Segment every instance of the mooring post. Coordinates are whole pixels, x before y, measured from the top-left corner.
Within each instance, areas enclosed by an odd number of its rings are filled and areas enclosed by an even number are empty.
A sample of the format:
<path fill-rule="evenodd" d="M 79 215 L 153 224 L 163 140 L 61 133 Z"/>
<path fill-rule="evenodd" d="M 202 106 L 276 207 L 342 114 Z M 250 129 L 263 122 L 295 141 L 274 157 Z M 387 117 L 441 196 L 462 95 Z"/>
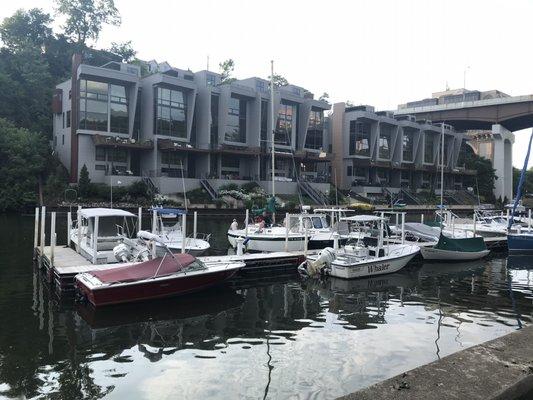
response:
<path fill-rule="evenodd" d="M 42 206 L 41 211 L 41 225 L 40 252 L 40 256 L 43 257 L 44 256 L 45 238 L 45 232 L 46 212 L 46 206 Z"/>
<path fill-rule="evenodd" d="M 477 222 L 477 217 L 476 213 L 474 213 L 473 218 L 473 234 L 474 238 L 476 236 Z"/>
<path fill-rule="evenodd" d="M 421 213 L 421 222 L 423 225 L 424 221 L 424 215 L 425 214 Z"/>
<path fill-rule="evenodd" d="M 186 226 L 186 214 L 183 214 L 182 217 L 182 246 L 181 253 L 185 253 L 186 247 L 186 238 L 187 240 L 186 231 L 187 233 Z"/>
<path fill-rule="evenodd" d="M 193 216 L 193 238 L 196 239 L 197 235 L 197 211 L 194 211 Z"/>
<path fill-rule="evenodd" d="M 37 206 L 35 209 L 35 214 L 34 233 L 34 247 L 33 245 L 34 257 L 36 254 L 38 249 L 39 231 L 39 209 Z"/>
<path fill-rule="evenodd" d="M 528 209 L 528 232 L 530 232 L 531 228 L 531 209 Z"/>
<path fill-rule="evenodd" d="M 55 249 L 55 245 L 56 231 L 55 233 L 56 225 L 56 212 L 52 212 L 51 215 L 51 225 L 50 246 L 50 267 L 52 268 L 54 267 Z"/>
<path fill-rule="evenodd" d="M 335 251 L 339 250 L 339 234 L 337 232 L 333 232 L 333 247 Z"/>
<path fill-rule="evenodd" d="M 93 264 L 97 264 L 98 241 L 99 219 L 99 216 L 96 216 L 95 218 L 93 236 Z"/>
<path fill-rule="evenodd" d="M 236 255 L 238 256 L 242 256 L 243 254 L 243 246 L 244 240 L 242 237 L 238 237 L 236 238 L 237 248 Z"/>
<path fill-rule="evenodd" d="M 70 247 L 71 240 L 71 236 L 72 218 L 72 213 L 69 211 L 67 214 L 67 247 Z"/>
<path fill-rule="evenodd" d="M 155 209 L 153 210 L 152 211 L 152 232 L 153 234 L 157 234 L 156 230 L 157 220 L 157 213 Z"/>
<path fill-rule="evenodd" d="M 77 215 L 77 244 L 76 249 L 78 254 L 81 253 L 81 232 L 82 228 L 81 213 L 81 206 L 78 206 Z"/>
<path fill-rule="evenodd" d="M 285 220 L 285 250 L 287 253 L 288 249 L 289 233 L 289 220 L 290 214 L 288 213 L 286 213 Z"/>
<path fill-rule="evenodd" d="M 248 235 L 248 231 L 249 219 L 249 209 L 246 209 L 245 218 L 245 236 L 247 239 Z"/>
<path fill-rule="evenodd" d="M 401 225 L 401 243 L 404 244 L 405 240 L 405 219 L 406 213 L 404 212 L 402 212 Z"/>
<path fill-rule="evenodd" d="M 142 229 L 142 207 L 138 207 L 138 227 L 137 231 L 143 230 Z"/>
<path fill-rule="evenodd" d="M 304 256 L 307 257 L 308 249 L 308 231 L 307 227 L 305 227 L 304 234 Z"/>

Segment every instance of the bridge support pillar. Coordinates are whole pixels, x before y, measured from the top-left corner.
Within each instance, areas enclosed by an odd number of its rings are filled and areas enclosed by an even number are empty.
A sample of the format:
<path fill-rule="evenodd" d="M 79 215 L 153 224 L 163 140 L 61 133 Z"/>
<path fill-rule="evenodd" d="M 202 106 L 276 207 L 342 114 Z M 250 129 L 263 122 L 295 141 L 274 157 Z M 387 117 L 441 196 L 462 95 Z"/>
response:
<path fill-rule="evenodd" d="M 514 142 L 514 134 L 501 125 L 497 124 L 492 125 L 493 143 L 493 167 L 496 171 L 496 175 L 498 178 L 495 182 L 494 194 L 497 200 L 501 198 L 502 202 L 506 197 L 509 202 L 513 199 L 512 152 L 512 146 Z"/>

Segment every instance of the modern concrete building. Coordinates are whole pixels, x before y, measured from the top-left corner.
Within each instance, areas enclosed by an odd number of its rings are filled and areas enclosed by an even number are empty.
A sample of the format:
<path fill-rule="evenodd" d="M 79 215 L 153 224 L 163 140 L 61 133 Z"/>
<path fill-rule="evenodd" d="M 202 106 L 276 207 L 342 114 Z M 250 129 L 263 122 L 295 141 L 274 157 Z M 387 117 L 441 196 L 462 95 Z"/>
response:
<path fill-rule="evenodd" d="M 512 172 L 512 146 L 514 142 L 514 136 L 513 131 L 524 129 L 533 126 L 533 96 L 510 96 L 498 90 L 482 91 L 462 89 L 433 93 L 432 98 L 407 103 L 399 106 L 395 116 L 410 115 L 421 121 L 430 119 L 434 122 L 444 122 L 451 125 L 457 130 L 464 132 L 474 139 L 471 143 L 475 151 L 492 161 L 497 177 L 495 184 L 494 194 L 496 198 L 511 200 L 513 191 Z M 481 135 L 481 131 L 487 132 Z"/>
<path fill-rule="evenodd" d="M 393 112 L 386 111 L 376 112 L 372 106 L 347 107 L 345 103 L 338 103 L 333 106 L 331 118 L 331 132 L 334 158 L 333 167 L 339 187 L 368 198 L 399 197 L 417 203 L 417 193 L 422 191 L 440 193 L 440 160 L 441 134 L 444 127 L 445 139 L 444 151 L 445 177 L 445 190 L 463 190 L 463 176 L 476 174 L 475 172 L 466 170 L 461 162 L 461 154 L 464 149 L 466 138 L 464 134 L 457 132 L 449 125 L 434 124 L 430 121 L 418 121 L 412 116 L 395 116 Z"/>
<path fill-rule="evenodd" d="M 269 81 L 257 77 L 223 83 L 220 75 L 209 71 L 194 72 L 175 68 L 166 63 L 148 62 L 141 66 L 112 62 L 99 67 L 84 64 L 79 56 L 74 56 L 71 79 L 56 86 L 53 103 L 54 121 L 54 149 L 70 173 L 72 182 L 76 182 L 83 164 L 87 167 L 92 181 L 98 183 L 128 184 L 139 179 L 147 180 L 165 194 L 182 193 L 184 181 L 187 190 L 204 186 L 211 190 L 231 181 L 240 183 L 251 180 L 257 181 L 265 190 L 270 190 L 271 162 L 271 115 Z M 328 103 L 314 99 L 313 94 L 301 87 L 290 85 L 276 89 L 274 98 L 276 163 L 275 168 L 277 194 L 297 194 L 299 184 L 303 190 L 323 192 L 329 190 L 330 141 L 324 126 L 324 112 L 330 108 Z"/>

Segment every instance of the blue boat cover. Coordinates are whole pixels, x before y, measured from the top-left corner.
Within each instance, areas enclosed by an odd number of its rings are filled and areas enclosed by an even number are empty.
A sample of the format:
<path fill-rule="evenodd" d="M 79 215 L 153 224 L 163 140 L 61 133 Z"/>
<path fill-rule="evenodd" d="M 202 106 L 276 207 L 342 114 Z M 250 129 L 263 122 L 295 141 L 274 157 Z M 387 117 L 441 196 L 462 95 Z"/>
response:
<path fill-rule="evenodd" d="M 168 214 L 182 215 L 186 214 L 186 211 L 182 209 L 176 208 L 164 208 L 154 207 L 150 209 L 150 211 L 154 211 L 154 210 L 160 215 L 170 215 Z"/>

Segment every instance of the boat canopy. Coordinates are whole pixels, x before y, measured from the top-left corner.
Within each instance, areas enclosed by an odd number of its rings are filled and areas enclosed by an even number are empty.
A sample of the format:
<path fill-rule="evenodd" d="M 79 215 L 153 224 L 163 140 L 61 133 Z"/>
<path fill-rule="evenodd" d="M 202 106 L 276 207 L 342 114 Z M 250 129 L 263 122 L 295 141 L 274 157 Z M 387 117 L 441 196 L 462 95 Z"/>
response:
<path fill-rule="evenodd" d="M 155 211 L 160 215 L 183 215 L 187 213 L 186 210 L 177 208 L 163 208 L 155 207 L 150 209 L 150 211 Z"/>
<path fill-rule="evenodd" d="M 137 217 L 130 212 L 123 210 L 119 209 L 103 208 L 89 208 L 80 210 L 80 214 L 83 218 L 106 217 Z"/>

